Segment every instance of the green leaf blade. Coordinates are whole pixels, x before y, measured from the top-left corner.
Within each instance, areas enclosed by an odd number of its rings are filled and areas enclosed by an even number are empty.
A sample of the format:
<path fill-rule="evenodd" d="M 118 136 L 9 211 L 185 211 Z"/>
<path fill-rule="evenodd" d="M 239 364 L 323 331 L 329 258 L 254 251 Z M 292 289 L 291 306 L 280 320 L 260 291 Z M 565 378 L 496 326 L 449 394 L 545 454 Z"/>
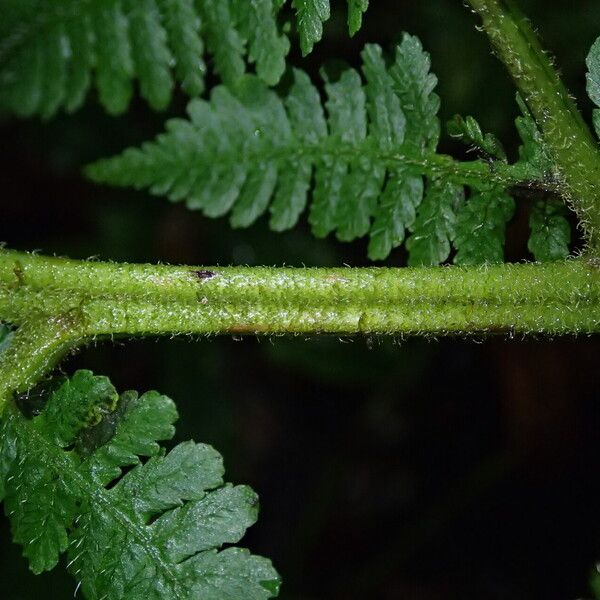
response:
<path fill-rule="evenodd" d="M 422 177 L 408 174 L 402 171 L 391 173 L 382 196 L 379 206 L 375 213 L 373 224 L 370 233 L 370 240 L 368 250 L 368 255 L 371 260 L 385 260 L 393 249 L 401 245 L 405 238 L 405 231 L 413 226 L 416 216 L 416 210 L 422 201 L 424 188 Z"/>
<path fill-rule="evenodd" d="M 125 0 L 134 67 L 140 84 L 140 90 L 142 97 L 146 99 L 151 107 L 156 110 L 164 110 L 170 103 L 173 84 L 170 67 L 173 57 L 167 44 L 167 33 L 163 25 L 160 12 L 155 0 Z"/>
<path fill-rule="evenodd" d="M 311 52 L 316 42 L 321 40 L 323 33 L 323 23 L 329 19 L 331 12 L 329 0 L 293 0 L 292 5 L 296 12 L 301 49 L 304 56 Z"/>
<path fill-rule="evenodd" d="M 363 15 L 367 10 L 369 6 L 369 0 L 348 0 L 348 24 L 349 32 L 351 36 L 355 35 L 361 28 L 363 19 Z"/>
<path fill-rule="evenodd" d="M 202 24 L 199 12 L 195 11 L 194 0 L 159 0 L 158 4 L 167 34 L 169 45 L 175 59 L 175 71 L 183 89 L 192 96 L 197 96 L 204 91 L 204 78 L 206 71 L 206 65 L 203 59 L 204 49 L 204 44 L 200 34 Z"/>
<path fill-rule="evenodd" d="M 269 561 L 234 547 L 219 551 L 223 545 L 237 543 L 258 516 L 258 496 L 248 487 L 224 484 L 222 457 L 210 446 L 186 442 L 163 454 L 156 441 L 172 437 L 176 412 L 171 400 L 153 391 L 140 396 L 130 392 L 121 395 L 118 406 L 106 402 L 109 380 L 81 370 L 54 391 L 40 415 L 28 421 L 12 406 L 3 422 L 0 461 L 5 507 L 11 520 L 14 538 L 24 546 L 24 553 L 35 573 L 54 567 L 63 552 L 68 551 L 69 569 L 80 583 L 85 596 L 92 600 L 191 600 L 196 597 L 267 600 L 277 595 L 281 580 Z M 76 417 L 63 415 L 80 405 Z M 136 465 L 124 475 L 121 469 L 127 465 Z M 100 415 L 100 420 L 90 421 L 90 415 Z M 142 463 L 139 456 L 151 457 Z M 67 440 L 77 440 L 65 448 Z"/>
<path fill-rule="evenodd" d="M 337 217 L 337 239 L 348 242 L 366 235 L 371 227 L 371 218 L 375 212 L 378 198 L 381 194 L 386 170 L 366 159 L 357 165 L 353 166 L 351 171 L 345 178 L 340 193 L 342 201 L 338 204 Z"/>
<path fill-rule="evenodd" d="M 528 248 L 538 262 L 548 262 L 566 259 L 569 255 L 569 247 L 571 239 L 571 227 L 567 219 L 568 209 L 560 202 L 539 200 L 534 204 L 529 221 L 531 231 L 528 243 Z"/>
<path fill-rule="evenodd" d="M 515 206 L 513 198 L 501 190 L 492 189 L 487 191 L 481 191 L 473 196 L 461 206 L 457 216 L 456 229 L 454 244 L 457 250 L 454 262 L 461 265 L 490 264 L 500 263 L 504 261 L 504 246 L 506 225 L 513 215 Z"/>
<path fill-rule="evenodd" d="M 246 40 L 249 61 L 256 64 L 256 74 L 269 85 L 274 85 L 278 83 L 285 70 L 285 59 L 291 47 L 288 38 L 278 32 L 276 19 L 276 11 L 280 9 L 274 4 L 273 0 L 254 0 L 250 3 L 246 0 L 234 0 L 234 11 L 237 16 L 238 27 Z"/>
<path fill-rule="evenodd" d="M 110 114 L 117 115 L 123 113 L 129 104 L 133 93 L 132 80 L 134 69 L 131 44 L 128 35 L 128 23 L 119 3 L 113 0 L 97 11 L 93 18 L 94 32 L 96 43 L 96 82 L 101 103 Z"/>
<path fill-rule="evenodd" d="M 79 436 L 77 449 L 85 458 L 81 468 L 87 473 L 102 484 L 106 485 L 121 475 L 122 468 L 138 464 L 140 456 L 149 457 L 157 455 L 161 451 L 158 442 L 169 440 L 174 436 L 174 424 L 178 417 L 174 403 L 168 398 L 156 392 L 148 392 L 140 397 L 134 392 L 127 392 L 121 395 L 117 409 L 111 413 L 105 414 L 103 419 L 93 427 L 86 428 Z"/>
<path fill-rule="evenodd" d="M 431 62 L 429 54 L 423 50 L 420 40 L 415 37 L 404 33 L 401 44 L 396 49 L 395 61 L 390 70 L 390 74 L 394 82 L 394 88 L 401 100 L 404 109 L 407 122 L 406 138 L 419 152 L 424 149 L 435 150 L 437 146 L 440 134 L 440 123 L 437 115 L 440 105 L 440 99 L 433 91 L 437 84 L 437 77 L 430 72 Z"/>
<path fill-rule="evenodd" d="M 32 572 L 38 574 L 53 569 L 58 562 L 60 554 L 68 548 L 68 537 L 67 530 L 78 512 L 68 488 L 60 479 L 56 470 L 44 467 L 43 448 L 38 444 L 31 444 L 19 437 L 20 430 L 17 416 L 9 415 L 4 420 L 2 427 L 2 453 L 0 462 L 3 476 L 2 489 L 5 513 L 10 517 L 13 540 L 23 546 L 23 556 L 27 558 Z"/>
<path fill-rule="evenodd" d="M 403 145 L 406 128 L 406 118 L 402 109 L 400 99 L 394 90 L 394 83 L 388 71 L 379 46 L 368 44 L 361 54 L 363 61 L 363 71 L 367 80 L 366 91 L 370 121 L 370 132 L 382 150 L 391 151 L 398 150 Z"/>
<path fill-rule="evenodd" d="M 164 514 L 153 524 L 154 536 L 164 544 L 167 554 L 172 561 L 178 564 L 197 553 L 206 551 L 226 543 L 234 544 L 240 541 L 248 527 L 252 526 L 258 518 L 258 497 L 249 487 L 227 485 L 204 497 Z"/>
<path fill-rule="evenodd" d="M 315 44 L 320 41 L 323 36 L 323 24 L 330 19 L 331 13 L 330 0 L 292 0 L 292 6 L 295 10 L 296 14 L 298 32 L 300 39 L 300 46 L 304 57 L 312 51 Z M 369 0 L 347 0 L 348 8 L 348 19 L 347 19 L 349 34 L 353 36 L 359 31 L 362 25 L 363 15 L 367 11 L 369 4 Z"/>
<path fill-rule="evenodd" d="M 296 224 L 307 203 L 313 169 L 309 160 L 300 160 L 295 163 L 290 161 L 284 163 L 279 173 L 278 188 L 270 208 L 271 217 L 269 222 L 270 228 L 274 231 L 280 232 L 293 228 Z"/>
<path fill-rule="evenodd" d="M 587 91 L 590 98 L 598 108 L 600 105 L 600 37 L 596 39 L 589 52 L 586 59 L 586 63 L 588 70 L 586 75 Z"/>
<path fill-rule="evenodd" d="M 448 132 L 451 136 L 460 140 L 467 144 L 471 144 L 490 158 L 506 161 L 506 153 L 500 141 L 493 134 L 487 133 L 483 133 L 481 127 L 474 117 L 468 116 L 465 118 L 456 114 L 448 124 Z"/>
<path fill-rule="evenodd" d="M 71 57 L 68 67 L 68 73 L 66 85 L 65 110 L 69 113 L 73 113 L 82 106 L 92 83 L 91 71 L 95 63 L 94 36 L 91 18 L 84 14 L 78 22 L 72 21 L 66 24 L 68 38 Z"/>
<path fill-rule="evenodd" d="M 234 83 L 243 75 L 245 68 L 243 58 L 244 52 L 243 41 L 235 26 L 229 3 L 221 0 L 207 0 L 199 5 L 201 13 L 207 47 L 211 52 L 214 58 L 216 71 L 222 78 L 225 83 Z"/>
<path fill-rule="evenodd" d="M 246 550 L 238 548 L 228 548 L 218 553 L 209 551 L 198 554 L 184 563 L 184 569 L 189 575 L 192 581 L 190 598 L 201 598 L 205 600 L 222 600 L 222 598 L 245 600 L 264 600 L 278 596 L 281 583 L 270 562 L 264 558 L 253 556 Z"/>
<path fill-rule="evenodd" d="M 554 169 L 554 164 L 547 150 L 541 133 L 532 115 L 520 95 L 517 95 L 517 103 L 523 115 L 516 118 L 515 124 L 522 142 L 519 148 L 519 162 L 526 164 L 533 169 L 533 174 L 542 179 L 552 176 Z"/>
<path fill-rule="evenodd" d="M 443 263 L 448 259 L 451 249 L 451 242 L 456 234 L 456 227 L 457 213 L 464 200 L 464 189 L 460 186 L 438 180 L 431 180 L 429 184 L 415 220 L 411 228 L 411 235 L 407 241 L 407 248 L 409 252 L 408 266 L 433 266 Z"/>
<path fill-rule="evenodd" d="M 317 164 L 315 178 L 315 188 L 313 194 L 313 200 L 308 219 L 313 234 L 318 238 L 323 238 L 335 230 L 338 224 L 338 210 L 342 197 L 342 188 L 348 172 L 348 166 L 346 162 L 338 158 L 326 157 Z"/>

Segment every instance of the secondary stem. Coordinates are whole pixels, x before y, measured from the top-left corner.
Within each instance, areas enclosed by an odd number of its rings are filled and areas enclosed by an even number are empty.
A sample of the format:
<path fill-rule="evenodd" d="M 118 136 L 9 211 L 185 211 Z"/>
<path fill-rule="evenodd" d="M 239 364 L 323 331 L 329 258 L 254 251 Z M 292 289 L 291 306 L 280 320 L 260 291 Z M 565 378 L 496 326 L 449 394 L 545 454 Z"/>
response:
<path fill-rule="evenodd" d="M 513 2 L 500 0 L 468 0 L 472 7 L 481 17 L 484 28 L 500 58 L 507 67 L 534 116 L 541 130 L 548 149 L 553 156 L 567 192 L 569 201 L 584 228 L 590 249 L 597 252 L 600 247 L 600 155 L 598 147 L 559 76 L 541 47 L 538 39 L 527 20 Z"/>
<path fill-rule="evenodd" d="M 17 331 L 6 350 L 0 354 L 0 411 L 11 394 L 25 391 L 31 387 L 56 366 L 66 353 L 80 342 L 80 335 L 67 318 L 56 317 L 56 318 L 41 319 L 23 324 Z"/>

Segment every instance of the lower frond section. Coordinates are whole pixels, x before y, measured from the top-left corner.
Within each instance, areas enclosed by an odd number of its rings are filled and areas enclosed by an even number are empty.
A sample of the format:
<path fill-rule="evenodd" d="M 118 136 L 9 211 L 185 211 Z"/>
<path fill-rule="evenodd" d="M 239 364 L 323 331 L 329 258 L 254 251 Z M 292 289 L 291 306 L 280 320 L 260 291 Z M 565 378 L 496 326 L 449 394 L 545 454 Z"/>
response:
<path fill-rule="evenodd" d="M 41 412 L 28 420 L 13 405 L 6 410 L 0 437 L 0 491 L 16 542 L 20 544 L 35 574 L 54 568 L 63 552 L 68 554 L 68 568 L 79 583 L 86 598 L 93 600 L 184 600 L 207 599 L 267 600 L 278 594 L 279 578 L 269 561 L 235 547 L 219 550 L 225 544 L 236 544 L 258 517 L 258 498 L 249 487 L 224 484 L 222 458 L 209 446 L 186 441 L 166 453 L 158 442 L 172 438 L 177 414 L 173 401 L 155 392 L 118 394 L 107 378 L 94 376 L 90 371 L 77 371 L 72 378 L 57 383 L 51 392 L 46 391 Z M 29 395 L 21 400 L 27 404 Z"/>

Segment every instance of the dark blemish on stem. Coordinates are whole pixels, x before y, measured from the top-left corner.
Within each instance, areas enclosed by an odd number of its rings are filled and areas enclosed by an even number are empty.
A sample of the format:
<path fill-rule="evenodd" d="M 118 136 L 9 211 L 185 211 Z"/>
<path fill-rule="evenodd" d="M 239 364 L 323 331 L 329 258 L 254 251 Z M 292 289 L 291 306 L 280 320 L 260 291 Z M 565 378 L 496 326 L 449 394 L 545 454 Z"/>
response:
<path fill-rule="evenodd" d="M 193 271 L 193 272 L 198 279 L 203 280 L 211 279 L 217 275 L 215 272 L 208 270 L 196 270 L 198 271 Z"/>
<path fill-rule="evenodd" d="M 21 263 L 17 260 L 14 264 L 13 269 L 13 273 L 16 278 L 16 287 L 23 286 L 25 282 L 24 279 L 24 272 Z"/>

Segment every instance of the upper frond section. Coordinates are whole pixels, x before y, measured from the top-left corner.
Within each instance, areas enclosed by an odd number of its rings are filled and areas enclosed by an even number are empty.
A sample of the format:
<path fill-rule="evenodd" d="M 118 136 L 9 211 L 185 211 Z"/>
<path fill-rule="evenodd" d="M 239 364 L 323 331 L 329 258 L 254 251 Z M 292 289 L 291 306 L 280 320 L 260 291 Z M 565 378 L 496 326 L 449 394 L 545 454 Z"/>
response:
<path fill-rule="evenodd" d="M 300 40 L 300 45 L 304 55 L 308 54 L 312 51 L 314 44 L 322 38 L 323 32 L 323 23 L 329 19 L 331 15 L 330 0 L 292 0 L 292 5 L 296 12 L 297 18 L 297 24 Z M 369 0 L 347 0 L 348 6 L 348 26 L 350 35 L 354 35 L 361 27 L 363 14 L 368 8 Z"/>
<path fill-rule="evenodd" d="M 68 552 L 68 568 L 80 583 L 84 595 L 91 600 L 222 600 L 267 600 L 277 595 L 280 580 L 269 561 L 233 547 L 218 551 L 223 545 L 237 543 L 258 515 L 258 497 L 247 487 L 224 484 L 222 458 L 209 446 L 186 441 L 166 453 L 157 442 L 172 438 L 177 413 L 171 400 L 153 391 L 140 396 L 130 391 L 119 396 L 108 380 L 81 370 L 51 393 L 42 412 L 29 421 L 14 409 L 4 418 L 0 439 L 0 488 L 15 540 L 22 544 L 33 571 L 38 573 L 55 567 L 62 552 Z"/>
<path fill-rule="evenodd" d="M 274 0 L 55 0 L 0 0 L 0 103 L 20 115 L 49 117 L 62 108 L 70 112 L 81 106 L 93 82 L 98 89 L 100 101 L 110 113 L 118 114 L 126 109 L 132 95 L 134 80 L 138 81 L 141 94 L 154 109 L 164 109 L 169 103 L 175 80 L 194 97 L 203 91 L 206 67 L 202 56 L 207 52 L 212 56 L 215 70 L 227 84 L 243 76 L 246 61 L 254 63 L 257 74 L 269 85 L 278 82 L 284 70 L 290 41 L 278 29 L 277 16 L 281 3 Z"/>

